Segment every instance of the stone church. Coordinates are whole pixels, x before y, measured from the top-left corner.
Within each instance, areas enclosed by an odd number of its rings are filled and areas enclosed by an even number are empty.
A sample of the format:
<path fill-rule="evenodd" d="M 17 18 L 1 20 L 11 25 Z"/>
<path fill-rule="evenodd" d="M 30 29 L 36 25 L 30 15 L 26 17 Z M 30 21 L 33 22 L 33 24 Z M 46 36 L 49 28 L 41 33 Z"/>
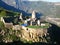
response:
<path fill-rule="evenodd" d="M 33 11 L 32 14 L 31 21 L 30 25 L 32 26 L 33 25 L 39 25 L 40 27 L 40 20 L 37 20 L 35 11 Z"/>
<path fill-rule="evenodd" d="M 37 12 L 33 11 L 31 17 L 31 18 L 25 20 L 24 21 L 22 17 L 22 12 L 20 15 L 19 19 L 20 19 L 23 20 L 24 23 L 25 24 L 32 25 L 30 26 L 35 25 L 40 26 L 40 18 L 38 21 L 36 17 L 36 13 Z M 28 23 L 29 21 L 29 24 Z"/>

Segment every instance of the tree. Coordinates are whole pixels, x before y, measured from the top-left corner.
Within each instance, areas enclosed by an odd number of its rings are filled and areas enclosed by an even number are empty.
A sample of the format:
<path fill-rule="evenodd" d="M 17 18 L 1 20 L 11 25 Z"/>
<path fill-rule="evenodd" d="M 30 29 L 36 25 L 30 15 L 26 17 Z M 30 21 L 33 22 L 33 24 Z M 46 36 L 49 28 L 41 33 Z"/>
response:
<path fill-rule="evenodd" d="M 4 9 L 2 12 L 1 10 L 0 17 L 2 16 L 3 17 L 7 15 L 6 11 Z"/>
<path fill-rule="evenodd" d="M 4 29 L 4 23 L 0 21 L 0 29 Z"/>

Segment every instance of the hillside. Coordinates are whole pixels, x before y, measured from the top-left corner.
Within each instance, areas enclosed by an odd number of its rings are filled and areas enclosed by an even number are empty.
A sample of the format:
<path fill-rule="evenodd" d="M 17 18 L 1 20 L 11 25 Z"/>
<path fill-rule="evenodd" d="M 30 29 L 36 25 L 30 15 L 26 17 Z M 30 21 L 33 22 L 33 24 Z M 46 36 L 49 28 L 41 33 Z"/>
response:
<path fill-rule="evenodd" d="M 10 1 L 6 0 L 1 0 L 0 3 L 1 3 L 0 6 L 4 7 L 6 9 L 15 11 L 22 12 L 32 13 L 33 10 L 37 11 L 35 12 L 41 13 L 46 16 L 49 16 L 53 17 L 51 16 L 55 17 L 57 17 L 55 16 L 60 17 L 59 15 L 60 13 L 59 12 L 60 10 L 59 9 L 60 5 L 56 5 L 57 3 L 46 2 L 38 1 L 32 1 L 34 2 L 30 1 L 26 1 L 16 0 L 8 0 Z M 55 5 L 54 6 L 54 4 L 55 4 Z M 59 16 L 57 16 L 57 15 L 58 15 Z"/>
<path fill-rule="evenodd" d="M 5 9 L 1 7 L 0 8 L 0 17 L 3 16 L 1 17 L 8 16 L 16 16 L 20 13 L 11 11 Z"/>
<path fill-rule="evenodd" d="M 60 17 L 60 3 L 54 6 L 56 6 L 56 16 L 59 17 Z"/>

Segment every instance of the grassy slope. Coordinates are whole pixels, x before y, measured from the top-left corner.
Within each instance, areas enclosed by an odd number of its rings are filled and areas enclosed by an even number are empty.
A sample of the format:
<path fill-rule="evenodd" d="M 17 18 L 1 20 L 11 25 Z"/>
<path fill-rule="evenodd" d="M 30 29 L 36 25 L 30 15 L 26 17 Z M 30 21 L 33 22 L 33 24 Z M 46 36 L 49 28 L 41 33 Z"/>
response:
<path fill-rule="evenodd" d="M 16 16 L 20 13 L 11 11 L 5 9 L 1 7 L 0 8 L 0 17 L 3 16 Z"/>

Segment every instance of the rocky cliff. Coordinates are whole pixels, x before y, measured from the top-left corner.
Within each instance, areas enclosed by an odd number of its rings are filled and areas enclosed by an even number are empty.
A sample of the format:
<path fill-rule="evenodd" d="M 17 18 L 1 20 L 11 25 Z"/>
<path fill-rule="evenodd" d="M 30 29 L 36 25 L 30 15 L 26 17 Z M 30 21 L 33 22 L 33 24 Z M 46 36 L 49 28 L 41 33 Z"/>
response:
<path fill-rule="evenodd" d="M 22 27 L 23 30 L 21 30 L 21 34 L 19 35 L 21 39 L 21 41 L 23 41 L 24 43 L 24 41 L 28 42 L 32 41 L 30 42 L 43 42 L 48 43 L 48 39 L 49 41 L 50 39 L 51 38 L 47 39 L 49 37 L 46 37 L 50 34 L 47 32 L 47 29 L 43 29 L 41 28 L 37 29 L 29 28 L 27 29 L 25 26 L 24 28 Z"/>

